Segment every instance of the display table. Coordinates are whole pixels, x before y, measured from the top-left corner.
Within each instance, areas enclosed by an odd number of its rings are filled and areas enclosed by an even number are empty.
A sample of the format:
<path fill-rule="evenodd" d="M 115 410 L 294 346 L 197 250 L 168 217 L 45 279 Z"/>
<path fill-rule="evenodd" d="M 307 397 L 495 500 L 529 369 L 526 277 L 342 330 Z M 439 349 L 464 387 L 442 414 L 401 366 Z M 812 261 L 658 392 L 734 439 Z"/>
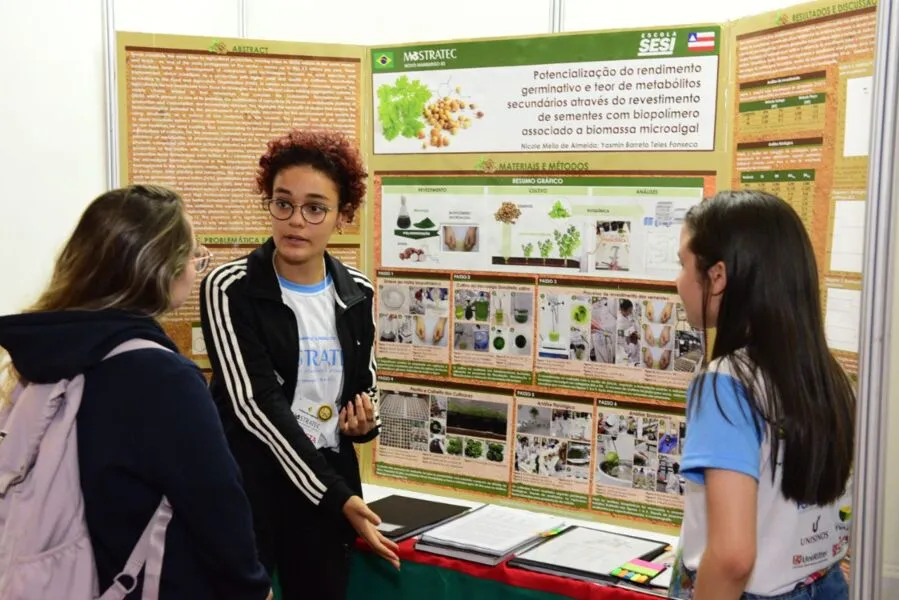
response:
<path fill-rule="evenodd" d="M 491 567 L 417 551 L 414 548 L 415 539 L 409 539 L 400 544 L 401 571 L 397 572 L 391 565 L 366 549 L 355 552 L 353 559 L 348 599 L 363 598 L 367 600 L 420 600 L 425 597 L 429 600 L 500 598 L 511 600 L 658 600 L 659 597 L 557 576 L 535 573 L 503 565 Z"/>
<path fill-rule="evenodd" d="M 397 572 L 390 564 L 375 555 L 360 541 L 352 560 L 351 578 L 347 598 L 371 600 L 420 600 L 425 597 L 429 600 L 475 600 L 481 598 L 501 598 L 511 600 L 559 600 L 566 598 L 581 600 L 654 600 L 657 596 L 550 575 L 539 574 L 503 565 L 491 567 L 417 551 L 414 548 L 415 539 L 409 539 L 400 544 L 401 571 Z M 364 485 L 365 500 L 370 502 L 392 494 L 397 494 L 468 506 L 476 506 L 480 503 L 370 485 Z M 580 524 L 619 533 L 636 533 L 626 528 L 573 519 L 570 524 Z M 653 533 L 652 537 L 668 543 L 676 543 L 675 537 Z M 275 600 L 281 599 L 276 586 Z M 636 532 L 644 536 L 646 532 Z"/>

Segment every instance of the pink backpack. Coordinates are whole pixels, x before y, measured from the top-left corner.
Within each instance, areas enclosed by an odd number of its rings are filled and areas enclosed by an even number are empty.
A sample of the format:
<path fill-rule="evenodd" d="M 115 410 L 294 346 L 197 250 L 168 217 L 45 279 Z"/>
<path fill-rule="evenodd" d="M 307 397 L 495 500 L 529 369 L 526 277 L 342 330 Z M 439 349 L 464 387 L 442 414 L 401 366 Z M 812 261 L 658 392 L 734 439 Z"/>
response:
<path fill-rule="evenodd" d="M 66 599 L 71 600 L 123 600 L 136 586 L 138 574 L 144 569 L 143 600 L 156 600 L 158 596 L 166 529 L 173 512 L 165 496 L 112 586 L 100 596 L 94 556 L 85 520 L 78 461 L 76 420 L 84 386 L 84 375 L 50 384 L 18 385 L 13 394 L 13 402 L 0 412 L 0 600 Z M 150 341 L 134 339 L 117 346 L 103 360 L 121 353 L 144 348 L 168 349 Z"/>

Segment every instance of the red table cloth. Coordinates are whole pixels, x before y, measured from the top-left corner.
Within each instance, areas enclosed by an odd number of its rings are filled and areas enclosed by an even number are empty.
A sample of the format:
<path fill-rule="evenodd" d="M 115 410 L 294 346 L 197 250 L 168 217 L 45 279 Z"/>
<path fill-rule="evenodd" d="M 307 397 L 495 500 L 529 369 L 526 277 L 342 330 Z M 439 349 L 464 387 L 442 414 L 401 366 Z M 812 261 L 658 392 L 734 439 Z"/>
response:
<path fill-rule="evenodd" d="M 399 555 L 401 562 L 411 562 L 454 571 L 480 579 L 495 581 L 509 586 L 558 595 L 577 600 L 658 600 L 659 596 L 637 592 L 626 589 L 601 585 L 560 576 L 537 573 L 509 566 L 506 562 L 493 567 L 418 551 L 414 549 L 415 538 L 403 541 L 399 545 Z M 360 550 L 371 552 L 366 543 L 360 541 L 356 544 Z"/>

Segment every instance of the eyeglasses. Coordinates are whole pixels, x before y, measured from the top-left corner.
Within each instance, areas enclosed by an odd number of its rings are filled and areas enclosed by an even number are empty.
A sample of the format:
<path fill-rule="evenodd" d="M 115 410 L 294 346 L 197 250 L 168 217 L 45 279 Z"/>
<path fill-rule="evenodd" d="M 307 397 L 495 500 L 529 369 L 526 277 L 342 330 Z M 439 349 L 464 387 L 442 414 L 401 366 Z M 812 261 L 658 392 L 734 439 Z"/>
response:
<path fill-rule="evenodd" d="M 298 206 L 286 200 L 278 199 L 267 199 L 266 201 L 269 212 L 275 219 L 283 221 L 290 220 L 298 207 L 303 218 L 307 223 L 312 225 L 321 224 L 326 218 L 331 209 L 320 204 L 312 203 Z"/>
<path fill-rule="evenodd" d="M 194 251 L 194 257 L 190 260 L 195 263 L 197 273 L 200 273 L 206 270 L 209 266 L 213 257 L 212 253 L 204 246 L 198 245 Z"/>

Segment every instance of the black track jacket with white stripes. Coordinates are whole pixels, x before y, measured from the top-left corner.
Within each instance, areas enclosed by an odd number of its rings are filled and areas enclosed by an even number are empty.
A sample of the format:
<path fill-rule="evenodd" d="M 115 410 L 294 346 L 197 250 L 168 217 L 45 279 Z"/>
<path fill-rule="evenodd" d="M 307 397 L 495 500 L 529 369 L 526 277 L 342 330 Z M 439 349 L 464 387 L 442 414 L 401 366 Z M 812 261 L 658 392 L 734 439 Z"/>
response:
<path fill-rule="evenodd" d="M 363 274 L 325 253 L 326 268 L 334 283 L 337 300 L 335 305 L 337 333 L 344 356 L 344 382 L 340 400 L 340 407 L 363 391 L 369 395 L 375 408 L 376 427 L 364 437 L 342 437 L 340 451 L 352 456 L 355 473 L 343 475 L 336 472 L 322 454 L 308 439 L 291 411 L 297 380 L 297 366 L 299 362 L 299 337 L 295 314 L 284 302 L 273 263 L 274 241 L 270 239 L 245 257 L 217 267 L 202 282 L 200 293 L 202 329 L 213 372 L 211 389 L 227 431 L 231 427 L 244 428 L 269 449 L 287 477 L 311 503 L 339 514 L 350 496 L 361 492 L 353 443 L 363 443 L 375 438 L 380 430 L 374 349 L 373 283 Z"/>

